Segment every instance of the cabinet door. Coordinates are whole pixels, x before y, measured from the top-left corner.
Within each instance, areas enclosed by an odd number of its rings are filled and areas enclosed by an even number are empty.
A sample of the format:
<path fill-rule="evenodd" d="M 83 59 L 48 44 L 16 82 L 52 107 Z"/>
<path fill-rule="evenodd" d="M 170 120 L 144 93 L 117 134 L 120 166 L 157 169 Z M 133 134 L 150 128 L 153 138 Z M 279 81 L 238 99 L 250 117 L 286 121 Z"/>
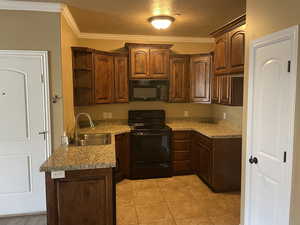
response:
<path fill-rule="evenodd" d="M 115 56 L 114 59 L 114 89 L 115 95 L 114 101 L 118 103 L 121 103 L 128 102 L 129 97 L 128 96 L 128 60 L 126 56 Z"/>
<path fill-rule="evenodd" d="M 170 58 L 170 76 L 169 101 L 172 102 L 187 102 L 188 100 L 188 78 L 189 80 L 188 73 L 188 58 L 184 56 L 175 56 Z"/>
<path fill-rule="evenodd" d="M 215 103 L 219 103 L 220 99 L 220 93 L 219 78 L 218 76 L 213 76 L 212 83 L 212 102 Z"/>
<path fill-rule="evenodd" d="M 170 53 L 169 49 L 150 49 L 150 78 L 155 79 L 167 79 L 169 74 L 169 59 Z"/>
<path fill-rule="evenodd" d="M 149 48 L 131 48 L 130 51 L 130 62 L 131 74 L 130 74 L 132 79 L 142 79 L 149 78 Z"/>
<path fill-rule="evenodd" d="M 191 100 L 192 102 L 205 103 L 210 103 L 211 101 L 210 88 L 211 77 L 210 79 L 211 71 L 211 55 L 202 55 L 200 56 L 195 56 L 191 57 L 190 70 L 190 82 Z"/>
<path fill-rule="evenodd" d="M 199 163 L 199 168 L 198 175 L 205 181 L 209 184 L 211 183 L 211 159 L 212 161 L 211 154 L 211 150 L 208 148 L 202 145 L 200 145 L 199 148 L 199 158 L 200 156 Z"/>
<path fill-rule="evenodd" d="M 113 101 L 113 91 L 114 83 L 113 85 L 114 79 L 113 68 L 113 56 L 106 55 L 102 54 L 95 54 L 94 60 L 95 66 L 94 77 L 95 75 L 95 103 L 112 103 Z"/>
<path fill-rule="evenodd" d="M 228 42 L 227 38 L 228 34 L 227 33 L 217 38 L 216 39 L 215 52 L 215 56 L 214 61 L 215 59 L 215 66 L 214 64 L 215 73 L 213 74 L 223 74 L 228 72 Z"/>
<path fill-rule="evenodd" d="M 229 73 L 243 73 L 244 71 L 244 64 L 245 44 L 245 25 L 242 26 L 237 28 L 229 32 Z"/>
<path fill-rule="evenodd" d="M 223 104 L 230 104 L 231 102 L 231 77 L 229 76 L 221 76 L 219 77 L 220 93 L 220 103 Z"/>
<path fill-rule="evenodd" d="M 115 186 L 112 177 L 112 169 L 95 169 L 93 170 L 84 170 L 66 171 L 66 175 L 65 178 L 59 179 L 52 179 L 50 172 L 46 173 L 47 212 L 48 214 L 47 221 L 47 225 L 73 225 L 77 224 L 94 225 L 111 225 L 115 224 Z"/>

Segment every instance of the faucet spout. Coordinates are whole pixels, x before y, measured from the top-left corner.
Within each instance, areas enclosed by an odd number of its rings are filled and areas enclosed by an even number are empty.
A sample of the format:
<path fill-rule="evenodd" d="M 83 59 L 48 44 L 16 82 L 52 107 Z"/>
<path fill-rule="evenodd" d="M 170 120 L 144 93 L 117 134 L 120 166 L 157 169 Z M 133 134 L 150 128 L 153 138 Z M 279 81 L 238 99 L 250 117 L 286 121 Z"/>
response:
<path fill-rule="evenodd" d="M 90 115 L 87 113 L 79 113 L 76 115 L 75 122 L 75 142 L 77 145 L 79 141 L 78 138 L 78 129 L 80 129 L 78 122 L 80 117 L 80 116 L 84 116 L 88 118 L 90 124 L 90 128 L 94 128 L 95 126 Z"/>

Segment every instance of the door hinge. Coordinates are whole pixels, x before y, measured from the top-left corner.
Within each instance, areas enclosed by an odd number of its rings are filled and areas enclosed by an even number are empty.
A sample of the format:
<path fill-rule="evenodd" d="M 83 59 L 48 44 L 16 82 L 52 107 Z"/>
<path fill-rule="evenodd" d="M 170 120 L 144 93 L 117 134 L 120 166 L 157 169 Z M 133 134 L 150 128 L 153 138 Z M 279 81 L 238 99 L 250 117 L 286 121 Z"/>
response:
<path fill-rule="evenodd" d="M 44 83 L 44 74 L 41 74 L 41 82 Z"/>
<path fill-rule="evenodd" d="M 287 159 L 287 152 L 285 150 L 284 155 L 283 162 L 286 163 Z"/>
<path fill-rule="evenodd" d="M 291 61 L 289 59 L 288 64 L 288 72 L 292 71 L 291 70 Z"/>

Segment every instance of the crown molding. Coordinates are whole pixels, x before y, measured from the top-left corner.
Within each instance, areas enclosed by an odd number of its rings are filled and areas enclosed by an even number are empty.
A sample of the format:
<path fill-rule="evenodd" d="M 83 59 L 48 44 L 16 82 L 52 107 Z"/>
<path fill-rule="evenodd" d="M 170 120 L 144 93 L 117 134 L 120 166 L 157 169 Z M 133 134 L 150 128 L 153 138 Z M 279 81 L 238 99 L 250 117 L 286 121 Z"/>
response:
<path fill-rule="evenodd" d="M 67 5 L 64 5 L 64 6 L 61 12 L 64 17 L 66 20 L 68 24 L 77 37 L 81 36 L 80 35 L 80 31 L 78 26 Z"/>
<path fill-rule="evenodd" d="M 52 12 L 57 12 L 57 13 L 61 12 L 65 5 L 60 3 L 40 2 L 19 1 L 7 0 L 0 0 L 0 10 L 12 10 L 29 11 L 33 11 Z"/>
<path fill-rule="evenodd" d="M 118 34 L 114 34 L 94 33 L 80 33 L 78 37 L 80 38 L 87 39 L 97 39 L 112 40 L 133 41 L 142 41 L 163 42 L 170 42 L 177 43 L 175 42 L 195 43 L 214 43 L 214 38 L 198 37 L 194 37 L 174 36 L 162 36 L 142 35 L 136 35 Z"/>

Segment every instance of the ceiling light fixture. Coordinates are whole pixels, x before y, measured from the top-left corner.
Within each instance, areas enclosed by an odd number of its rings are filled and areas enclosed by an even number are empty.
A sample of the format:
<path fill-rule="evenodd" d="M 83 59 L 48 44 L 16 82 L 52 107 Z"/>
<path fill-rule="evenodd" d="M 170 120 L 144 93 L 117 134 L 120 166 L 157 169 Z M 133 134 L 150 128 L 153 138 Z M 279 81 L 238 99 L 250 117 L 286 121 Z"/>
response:
<path fill-rule="evenodd" d="M 148 20 L 153 26 L 154 28 L 159 29 L 167 29 L 175 20 L 176 19 L 170 16 L 152 16 L 154 17 L 150 17 Z"/>

